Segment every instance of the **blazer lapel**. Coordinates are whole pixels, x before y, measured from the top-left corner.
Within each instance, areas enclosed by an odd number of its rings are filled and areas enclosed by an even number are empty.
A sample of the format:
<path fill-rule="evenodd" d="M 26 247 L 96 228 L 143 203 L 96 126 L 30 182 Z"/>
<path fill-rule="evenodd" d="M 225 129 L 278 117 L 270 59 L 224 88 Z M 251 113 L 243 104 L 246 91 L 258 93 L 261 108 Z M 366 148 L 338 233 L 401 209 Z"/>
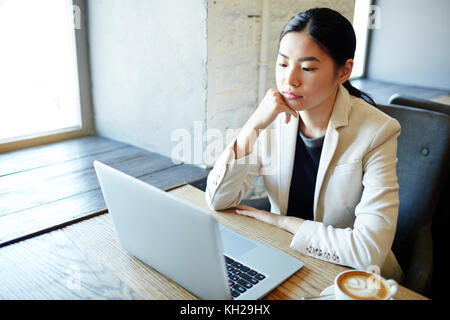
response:
<path fill-rule="evenodd" d="M 316 181 L 314 196 L 314 217 L 315 221 L 322 221 L 323 217 L 322 214 L 324 209 L 318 210 L 318 201 L 324 178 L 336 149 L 339 139 L 339 132 L 334 128 L 328 126 L 325 136 L 317 174 Z"/>
<path fill-rule="evenodd" d="M 298 128 L 299 118 L 292 117 L 288 124 L 285 123 L 285 116 L 281 116 L 279 119 L 280 130 L 279 141 L 279 159 L 278 161 L 280 170 L 279 175 L 278 187 L 279 193 L 280 215 L 286 215 L 289 195 L 290 186 L 293 169 L 297 137 L 298 137 Z"/>
<path fill-rule="evenodd" d="M 348 124 L 349 102 L 350 104 L 349 93 L 342 85 L 340 85 L 332 112 L 325 135 L 324 142 L 320 159 L 319 164 L 316 181 L 314 197 L 314 217 L 315 221 L 323 221 L 323 203 L 320 208 L 318 207 L 320 195 L 325 177 L 332 159 L 335 153 L 339 140 L 339 132 L 337 129 Z"/>

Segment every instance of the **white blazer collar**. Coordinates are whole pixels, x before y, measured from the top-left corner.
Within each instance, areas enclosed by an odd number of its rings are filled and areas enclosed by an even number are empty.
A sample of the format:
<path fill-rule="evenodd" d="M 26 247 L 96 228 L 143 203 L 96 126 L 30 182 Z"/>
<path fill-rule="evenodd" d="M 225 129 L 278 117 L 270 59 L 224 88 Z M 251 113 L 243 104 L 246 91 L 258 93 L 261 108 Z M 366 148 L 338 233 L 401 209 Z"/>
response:
<path fill-rule="evenodd" d="M 350 99 L 350 95 L 346 88 L 341 85 L 340 84 L 337 94 L 335 102 L 331 116 L 329 122 L 329 127 L 336 129 L 340 127 L 348 125 L 349 117 Z"/>

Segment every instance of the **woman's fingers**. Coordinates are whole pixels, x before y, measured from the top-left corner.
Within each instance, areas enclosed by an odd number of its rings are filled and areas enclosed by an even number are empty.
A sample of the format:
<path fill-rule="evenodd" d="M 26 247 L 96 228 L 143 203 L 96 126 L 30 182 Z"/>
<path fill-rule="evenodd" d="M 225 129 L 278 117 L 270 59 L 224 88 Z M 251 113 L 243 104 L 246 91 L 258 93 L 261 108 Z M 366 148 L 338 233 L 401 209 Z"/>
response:
<path fill-rule="evenodd" d="M 290 108 L 283 96 L 280 92 L 277 92 L 279 97 L 280 101 L 278 105 L 281 108 L 280 113 L 283 112 L 287 113 L 286 114 L 286 124 L 290 122 L 291 118 L 291 116 L 298 118 L 298 113 L 294 109 Z"/>
<path fill-rule="evenodd" d="M 235 212 L 238 214 L 254 218 L 260 220 L 262 220 L 262 217 L 258 212 L 254 211 L 239 209 L 235 209 Z"/>
<path fill-rule="evenodd" d="M 252 211 L 245 210 L 239 209 L 235 209 L 235 212 L 242 215 L 249 216 L 253 217 L 254 215 L 253 216 Z"/>
<path fill-rule="evenodd" d="M 277 224 L 277 220 L 279 216 L 267 211 L 259 210 L 255 208 L 248 206 L 243 205 L 239 205 L 235 207 L 235 213 L 254 218 L 263 222 L 275 225 Z"/>
<path fill-rule="evenodd" d="M 250 206 L 244 205 L 237 205 L 235 208 L 235 212 L 239 214 L 248 216 L 252 217 L 257 218 L 259 214 L 259 210 Z"/>
<path fill-rule="evenodd" d="M 289 114 L 286 114 L 286 121 L 285 121 L 287 125 L 289 123 L 291 118 L 291 114 L 287 113 Z"/>
<path fill-rule="evenodd" d="M 269 89 L 261 102 L 258 107 L 249 120 L 246 124 L 250 123 L 249 125 L 253 128 L 264 129 L 274 121 L 280 113 L 286 113 L 288 119 L 286 119 L 287 123 L 291 120 L 291 116 L 298 117 L 297 111 L 289 107 L 289 106 L 283 96 L 280 92 L 274 89 Z"/>
<path fill-rule="evenodd" d="M 248 210 L 259 210 L 255 208 L 253 208 L 253 207 L 241 204 L 238 205 L 234 208 Z"/>

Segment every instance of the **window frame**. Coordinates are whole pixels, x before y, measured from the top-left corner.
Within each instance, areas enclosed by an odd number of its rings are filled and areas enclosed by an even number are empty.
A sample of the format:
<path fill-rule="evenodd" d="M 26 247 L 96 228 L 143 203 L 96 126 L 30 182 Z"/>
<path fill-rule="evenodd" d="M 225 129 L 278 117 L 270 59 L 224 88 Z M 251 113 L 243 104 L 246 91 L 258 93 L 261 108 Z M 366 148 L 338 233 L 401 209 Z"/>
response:
<path fill-rule="evenodd" d="M 78 69 L 78 79 L 80 99 L 81 127 L 73 127 L 27 135 L 22 137 L 12 138 L 11 140 L 0 143 L 0 153 L 8 152 L 45 144 L 86 136 L 95 135 L 96 133 L 93 112 L 91 85 L 91 79 L 89 62 L 89 56 L 87 12 L 87 0 L 72 0 L 72 5 L 79 7 L 80 19 L 80 28 L 75 29 L 75 35 L 76 57 Z"/>
<path fill-rule="evenodd" d="M 364 55 L 362 65 L 362 70 L 361 74 L 353 76 L 352 75 L 349 79 L 350 81 L 359 79 L 363 79 L 367 78 L 367 68 L 369 60 L 370 49 L 371 41 L 373 30 L 370 28 L 368 28 L 366 36 L 364 40 Z M 376 0 L 369 0 L 368 3 L 369 7 L 376 5 Z M 356 10 L 356 1 L 358 1 L 359 0 L 355 0 L 355 12 Z"/>

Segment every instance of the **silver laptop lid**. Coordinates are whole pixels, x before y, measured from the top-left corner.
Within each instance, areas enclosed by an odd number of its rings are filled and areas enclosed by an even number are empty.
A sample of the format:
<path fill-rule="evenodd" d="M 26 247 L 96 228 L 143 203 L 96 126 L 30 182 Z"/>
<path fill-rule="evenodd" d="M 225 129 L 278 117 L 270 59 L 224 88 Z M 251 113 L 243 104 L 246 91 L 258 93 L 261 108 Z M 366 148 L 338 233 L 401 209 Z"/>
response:
<path fill-rule="evenodd" d="M 199 297 L 205 299 L 231 299 L 228 283 L 225 264 L 217 222 L 208 212 L 194 206 L 148 184 L 125 174 L 95 160 L 94 165 L 106 204 L 111 215 L 120 243 L 125 250 Z"/>

